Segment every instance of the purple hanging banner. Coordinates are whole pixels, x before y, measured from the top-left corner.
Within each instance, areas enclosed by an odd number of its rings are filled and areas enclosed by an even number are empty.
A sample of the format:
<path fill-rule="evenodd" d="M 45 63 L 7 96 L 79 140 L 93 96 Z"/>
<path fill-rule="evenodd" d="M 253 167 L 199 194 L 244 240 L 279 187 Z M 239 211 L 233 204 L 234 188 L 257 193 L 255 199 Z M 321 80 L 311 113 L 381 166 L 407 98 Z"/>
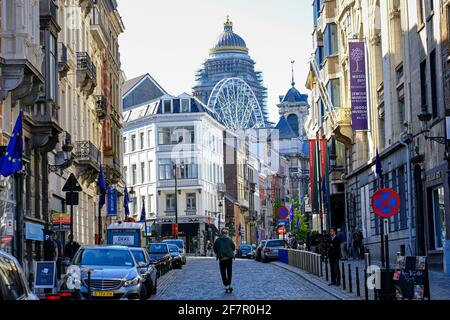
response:
<path fill-rule="evenodd" d="M 365 42 L 349 42 L 350 76 L 350 87 L 351 97 L 352 119 L 352 127 L 354 131 L 368 131 L 368 114 L 367 97 L 366 66 L 365 55 L 366 57 L 365 48 Z"/>

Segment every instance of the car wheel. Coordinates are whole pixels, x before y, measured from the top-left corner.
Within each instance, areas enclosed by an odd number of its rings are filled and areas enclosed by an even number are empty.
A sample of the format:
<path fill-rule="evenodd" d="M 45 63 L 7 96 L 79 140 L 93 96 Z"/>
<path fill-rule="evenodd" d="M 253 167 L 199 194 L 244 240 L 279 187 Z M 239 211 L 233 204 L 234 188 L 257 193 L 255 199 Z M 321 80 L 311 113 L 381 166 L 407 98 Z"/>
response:
<path fill-rule="evenodd" d="M 145 285 L 143 284 L 141 285 L 140 300 L 146 300 L 147 298 L 147 290 Z"/>

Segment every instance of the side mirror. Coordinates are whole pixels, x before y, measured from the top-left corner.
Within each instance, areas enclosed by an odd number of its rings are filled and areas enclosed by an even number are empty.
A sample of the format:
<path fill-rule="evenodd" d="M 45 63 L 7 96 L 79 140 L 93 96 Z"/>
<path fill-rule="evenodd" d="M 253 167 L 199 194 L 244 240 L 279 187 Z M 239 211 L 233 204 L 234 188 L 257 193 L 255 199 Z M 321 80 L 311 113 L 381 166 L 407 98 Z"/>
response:
<path fill-rule="evenodd" d="M 145 263 L 138 263 L 137 267 L 139 268 L 143 268 L 147 267 L 147 264 Z"/>

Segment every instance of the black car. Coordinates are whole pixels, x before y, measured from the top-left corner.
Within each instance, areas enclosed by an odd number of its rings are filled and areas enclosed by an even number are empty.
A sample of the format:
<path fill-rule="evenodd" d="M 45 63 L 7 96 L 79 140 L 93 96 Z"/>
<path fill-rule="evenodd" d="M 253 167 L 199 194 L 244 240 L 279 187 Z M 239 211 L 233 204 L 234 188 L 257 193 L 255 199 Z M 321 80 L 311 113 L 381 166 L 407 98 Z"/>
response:
<path fill-rule="evenodd" d="M 255 261 L 261 261 L 261 252 L 266 242 L 266 240 L 262 240 L 259 244 L 257 248 L 256 247 L 255 257 Z"/>
<path fill-rule="evenodd" d="M 138 265 L 138 271 L 139 271 L 147 290 L 147 298 L 149 298 L 152 294 L 156 294 L 157 290 L 157 270 L 155 265 L 151 263 L 151 260 L 148 252 L 142 248 L 136 248 L 132 247 L 130 249 Z"/>
<path fill-rule="evenodd" d="M 156 265 L 157 271 L 158 269 L 158 274 L 159 276 L 168 272 L 171 268 L 171 262 L 172 258 L 170 254 L 168 245 L 165 243 L 151 243 L 149 249 L 149 253 L 151 262 Z"/>
<path fill-rule="evenodd" d="M 172 268 L 177 268 L 181 269 L 183 264 L 183 262 L 180 250 L 181 250 L 177 245 L 173 244 L 168 244 L 170 253 L 172 258 Z"/>

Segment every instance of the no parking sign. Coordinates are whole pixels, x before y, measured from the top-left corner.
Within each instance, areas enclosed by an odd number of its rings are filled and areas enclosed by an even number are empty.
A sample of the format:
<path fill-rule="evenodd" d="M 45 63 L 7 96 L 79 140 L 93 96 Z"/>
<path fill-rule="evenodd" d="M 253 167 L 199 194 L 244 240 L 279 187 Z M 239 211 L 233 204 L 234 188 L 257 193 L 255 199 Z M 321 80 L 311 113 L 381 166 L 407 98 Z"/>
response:
<path fill-rule="evenodd" d="M 399 212 L 400 208 L 400 198 L 397 192 L 392 189 L 381 189 L 376 192 L 372 197 L 372 207 L 375 214 L 383 218 L 389 218 L 393 216 Z"/>

